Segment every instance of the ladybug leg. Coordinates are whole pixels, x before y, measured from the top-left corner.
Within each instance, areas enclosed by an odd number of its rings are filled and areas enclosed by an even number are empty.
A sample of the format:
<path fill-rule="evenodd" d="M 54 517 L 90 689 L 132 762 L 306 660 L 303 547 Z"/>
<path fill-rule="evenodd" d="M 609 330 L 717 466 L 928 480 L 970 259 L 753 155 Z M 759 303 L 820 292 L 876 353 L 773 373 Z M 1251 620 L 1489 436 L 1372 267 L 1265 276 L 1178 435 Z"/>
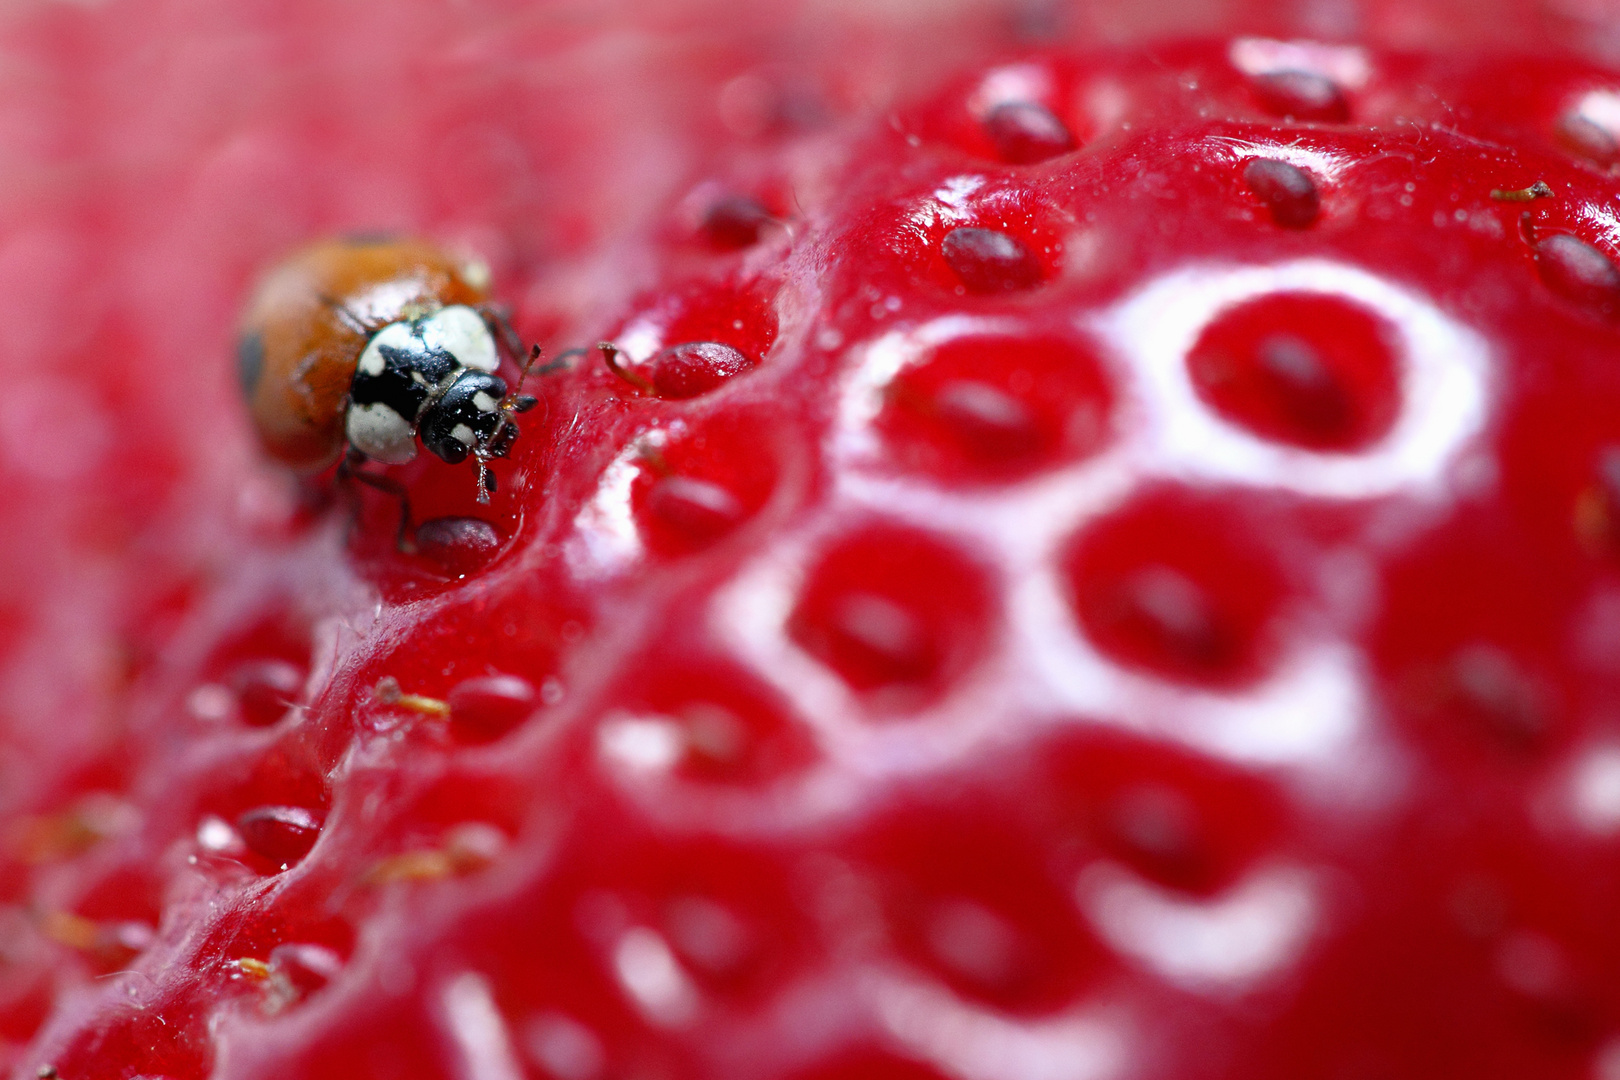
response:
<path fill-rule="evenodd" d="M 555 359 L 537 368 L 533 367 L 543 353 L 538 343 L 526 351 L 522 340 L 510 322 L 510 307 L 490 300 L 473 306 L 493 332 L 497 335 L 513 359 L 522 356 L 526 357 L 522 362 L 518 390 L 531 372 L 538 375 L 544 375 L 566 368 L 567 360 L 587 351 L 583 349 L 567 350 Z"/>
<path fill-rule="evenodd" d="M 481 316 L 494 334 L 498 336 L 514 360 L 526 353 L 522 340 L 513 327 L 510 319 L 511 311 L 507 306 L 493 301 L 486 301 L 473 306 L 475 311 Z"/>
<path fill-rule="evenodd" d="M 365 456 L 351 447 L 348 453 L 340 463 L 338 469 L 338 477 L 354 481 L 400 500 L 401 517 L 396 538 L 396 547 L 401 553 L 410 554 L 415 552 L 415 529 L 412 511 L 407 491 L 403 485 L 393 479 L 363 470 L 358 467 L 367 460 Z"/>
<path fill-rule="evenodd" d="M 581 347 L 564 351 L 548 362 L 534 369 L 533 373 L 542 376 L 551 374 L 561 370 L 567 370 L 571 368 L 571 362 L 574 358 L 588 354 L 588 349 Z M 538 350 L 531 361 L 539 358 Z"/>

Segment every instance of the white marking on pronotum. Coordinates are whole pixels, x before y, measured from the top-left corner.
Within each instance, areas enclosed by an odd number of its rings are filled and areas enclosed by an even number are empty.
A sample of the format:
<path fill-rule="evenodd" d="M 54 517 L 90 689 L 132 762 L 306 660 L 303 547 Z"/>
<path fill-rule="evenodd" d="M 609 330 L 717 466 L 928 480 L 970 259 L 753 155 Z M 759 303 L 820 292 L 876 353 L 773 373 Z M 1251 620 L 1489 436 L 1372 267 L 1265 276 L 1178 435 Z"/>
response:
<path fill-rule="evenodd" d="M 450 305 L 422 320 L 418 328 L 424 343 L 429 349 L 442 349 L 452 354 L 463 367 L 487 373 L 495 373 L 499 362 L 494 340 L 484 319 L 473 309 L 464 305 Z"/>
<path fill-rule="evenodd" d="M 350 405 L 346 418 L 346 434 L 349 442 L 368 457 L 387 464 L 404 464 L 413 460 L 417 452 L 415 432 L 411 424 L 390 407 L 380 402 L 366 405 Z"/>
<path fill-rule="evenodd" d="M 441 992 L 441 1003 L 445 1024 L 457 1059 L 455 1073 L 459 1080 L 523 1080 L 525 1074 L 515 1055 L 511 1036 L 488 983 L 480 974 L 465 972 L 447 982 Z"/>
<path fill-rule="evenodd" d="M 373 377 L 382 375 L 386 367 L 386 360 L 380 351 L 384 347 L 406 352 L 413 348 L 410 326 L 402 322 L 394 322 L 382 328 L 370 340 L 362 352 L 358 365 L 359 372 Z"/>

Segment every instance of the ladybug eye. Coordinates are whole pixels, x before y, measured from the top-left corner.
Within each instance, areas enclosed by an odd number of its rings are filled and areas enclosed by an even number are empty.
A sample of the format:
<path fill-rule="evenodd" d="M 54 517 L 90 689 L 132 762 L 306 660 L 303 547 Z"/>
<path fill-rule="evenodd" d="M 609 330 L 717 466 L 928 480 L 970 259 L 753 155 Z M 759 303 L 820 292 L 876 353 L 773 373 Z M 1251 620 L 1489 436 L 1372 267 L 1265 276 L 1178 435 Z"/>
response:
<path fill-rule="evenodd" d="M 500 405 L 506 394 L 506 386 L 500 378 L 478 371 L 463 371 L 439 399 L 422 414 L 419 430 L 423 444 L 433 453 L 447 463 L 458 464 L 478 448 L 486 450 L 498 431 L 505 427 L 505 415 Z"/>

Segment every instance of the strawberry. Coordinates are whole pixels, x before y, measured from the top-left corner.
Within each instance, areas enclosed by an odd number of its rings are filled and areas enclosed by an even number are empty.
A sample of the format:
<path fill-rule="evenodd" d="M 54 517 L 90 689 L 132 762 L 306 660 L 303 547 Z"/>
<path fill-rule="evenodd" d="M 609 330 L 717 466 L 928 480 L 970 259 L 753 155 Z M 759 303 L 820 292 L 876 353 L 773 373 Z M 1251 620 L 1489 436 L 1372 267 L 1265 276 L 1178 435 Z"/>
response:
<path fill-rule="evenodd" d="M 459 242 L 486 251 L 521 332 L 581 350 L 527 388 L 539 397 L 485 507 L 465 471 L 424 457 L 394 471 L 420 524 L 401 546 L 396 501 L 369 488 L 293 481 L 255 454 L 221 377 L 165 411 L 148 362 L 95 381 L 96 425 L 58 461 L 0 475 L 12 492 L 77 475 L 84 489 L 24 522 L 90 562 L 22 571 L 61 589 L 39 625 L 20 601 L 0 608 L 9 688 L 0 881 L 0 1045 L 16 1077 L 723 1077 L 810 1080 L 1620 1075 L 1620 936 L 1613 931 L 1620 768 L 1613 713 L 1620 634 L 1620 253 L 1614 216 L 1620 75 L 1573 60 L 1226 38 L 1133 48 L 964 49 L 955 73 L 890 109 L 767 69 L 723 81 L 720 134 L 685 129 L 658 192 L 627 196 L 613 236 L 590 153 L 554 166 L 580 184 L 547 219 L 554 263 L 531 233 L 463 227 Z M 256 177 L 266 197 L 305 199 L 286 132 L 231 145 L 194 181 L 200 202 Z M 106 311 L 64 346 L 139 358 L 202 333 L 86 296 Z M 500 203 L 498 156 L 474 135 L 439 200 Z M 78 262 L 64 227 L 7 249 L 69 281 Z M 199 404 L 213 405 L 225 452 L 178 454 Z M 159 251 L 260 250 L 292 240 L 197 235 Z M 77 12 L 35 25 L 42 40 L 92 33 Z M 229 322 L 202 299 L 220 361 Z M 9 431 L 36 427 L 21 383 Z M 361 211 L 303 211 L 334 232 Z"/>

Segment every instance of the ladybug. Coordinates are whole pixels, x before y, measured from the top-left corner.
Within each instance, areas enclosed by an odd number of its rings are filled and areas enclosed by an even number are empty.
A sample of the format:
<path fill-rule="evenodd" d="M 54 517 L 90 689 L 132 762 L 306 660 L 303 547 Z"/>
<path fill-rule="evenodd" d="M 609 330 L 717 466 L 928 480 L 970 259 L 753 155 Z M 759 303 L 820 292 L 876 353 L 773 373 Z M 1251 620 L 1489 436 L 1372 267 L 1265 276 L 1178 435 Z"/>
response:
<path fill-rule="evenodd" d="M 487 503 L 496 483 L 488 461 L 506 456 L 519 431 L 511 416 L 533 407 L 536 399 L 511 392 L 497 373 L 503 350 L 515 359 L 523 349 L 506 320 L 488 302 L 487 274 L 422 241 L 393 239 L 351 239 L 318 243 L 292 256 L 263 280 L 247 312 L 237 344 L 238 373 L 260 440 L 272 457 L 303 472 L 319 472 L 338 462 L 341 472 L 386 490 L 402 492 L 382 478 L 356 470 L 365 461 L 402 465 L 416 458 L 419 443 L 448 464 L 475 460 L 479 502 Z M 540 351 L 536 346 L 523 365 L 523 378 Z"/>

